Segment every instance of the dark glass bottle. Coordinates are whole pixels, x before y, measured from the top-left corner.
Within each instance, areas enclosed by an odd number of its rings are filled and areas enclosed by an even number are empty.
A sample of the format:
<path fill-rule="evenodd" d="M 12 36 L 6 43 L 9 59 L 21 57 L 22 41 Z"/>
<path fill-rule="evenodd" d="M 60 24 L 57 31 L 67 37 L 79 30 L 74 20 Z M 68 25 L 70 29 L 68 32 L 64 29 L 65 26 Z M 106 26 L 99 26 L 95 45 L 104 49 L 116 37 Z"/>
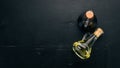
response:
<path fill-rule="evenodd" d="M 78 26 L 83 34 L 88 33 L 92 33 L 96 30 L 97 26 L 97 19 L 95 13 L 91 10 L 89 10 L 84 12 L 79 16 L 78 21 Z"/>

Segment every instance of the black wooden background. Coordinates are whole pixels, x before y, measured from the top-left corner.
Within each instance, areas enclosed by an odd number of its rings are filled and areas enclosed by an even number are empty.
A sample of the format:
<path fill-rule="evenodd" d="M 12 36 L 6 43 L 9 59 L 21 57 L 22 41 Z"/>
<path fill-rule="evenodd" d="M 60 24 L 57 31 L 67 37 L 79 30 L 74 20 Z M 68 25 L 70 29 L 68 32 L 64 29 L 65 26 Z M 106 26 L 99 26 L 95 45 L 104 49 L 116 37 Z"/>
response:
<path fill-rule="evenodd" d="M 0 0 L 0 68 L 90 68 L 119 68 L 120 62 L 120 39 L 120 9 L 120 5 L 119 7 L 120 1 L 118 0 Z M 77 27 L 77 20 L 78 16 L 84 11 L 89 9 L 93 9 L 95 12 L 97 16 L 99 25 L 103 28 L 105 33 L 102 37 L 98 39 L 93 47 L 91 58 L 87 60 L 82 60 L 77 57 L 72 50 L 72 46 L 73 42 L 80 40 L 82 38 L 82 34 L 81 33 Z"/>

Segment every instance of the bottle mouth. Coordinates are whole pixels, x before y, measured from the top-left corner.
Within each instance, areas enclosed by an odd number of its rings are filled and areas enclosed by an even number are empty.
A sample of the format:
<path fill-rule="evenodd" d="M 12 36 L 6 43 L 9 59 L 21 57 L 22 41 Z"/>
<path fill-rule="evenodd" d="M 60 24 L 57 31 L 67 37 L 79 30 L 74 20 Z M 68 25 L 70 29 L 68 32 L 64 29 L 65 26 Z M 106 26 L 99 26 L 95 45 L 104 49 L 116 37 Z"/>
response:
<path fill-rule="evenodd" d="M 85 15 L 88 19 L 90 19 L 94 17 L 94 12 L 91 10 L 90 10 L 86 12 Z"/>
<path fill-rule="evenodd" d="M 104 32 L 102 28 L 97 28 L 95 32 L 94 31 L 94 35 L 96 35 L 96 37 L 100 37 Z"/>

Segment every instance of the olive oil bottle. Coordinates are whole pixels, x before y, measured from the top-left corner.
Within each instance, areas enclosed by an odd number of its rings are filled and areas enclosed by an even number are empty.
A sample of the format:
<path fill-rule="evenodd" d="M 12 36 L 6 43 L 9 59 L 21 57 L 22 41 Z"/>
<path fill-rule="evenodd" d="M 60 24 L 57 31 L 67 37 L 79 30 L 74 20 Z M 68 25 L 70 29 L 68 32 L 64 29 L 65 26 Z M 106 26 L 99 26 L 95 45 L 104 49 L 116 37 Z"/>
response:
<path fill-rule="evenodd" d="M 101 28 L 97 28 L 94 33 L 92 33 L 89 37 L 83 38 L 83 39 L 79 41 L 74 43 L 73 46 L 73 50 L 77 56 L 81 58 L 82 59 L 86 59 L 90 58 L 91 53 L 92 49 L 92 47 L 95 42 L 104 32 Z"/>

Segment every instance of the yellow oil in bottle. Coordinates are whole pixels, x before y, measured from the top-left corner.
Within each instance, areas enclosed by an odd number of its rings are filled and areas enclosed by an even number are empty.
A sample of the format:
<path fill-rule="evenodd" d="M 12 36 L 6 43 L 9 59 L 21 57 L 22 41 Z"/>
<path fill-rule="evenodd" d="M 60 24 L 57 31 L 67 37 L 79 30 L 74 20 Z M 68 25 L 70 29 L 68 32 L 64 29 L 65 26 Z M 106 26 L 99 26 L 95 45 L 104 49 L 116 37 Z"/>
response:
<path fill-rule="evenodd" d="M 73 44 L 73 50 L 77 56 L 81 58 L 82 59 L 86 59 L 90 58 L 90 56 L 92 48 L 87 46 L 86 48 L 81 47 L 80 45 L 84 44 L 86 42 L 83 40 L 76 42 Z"/>

